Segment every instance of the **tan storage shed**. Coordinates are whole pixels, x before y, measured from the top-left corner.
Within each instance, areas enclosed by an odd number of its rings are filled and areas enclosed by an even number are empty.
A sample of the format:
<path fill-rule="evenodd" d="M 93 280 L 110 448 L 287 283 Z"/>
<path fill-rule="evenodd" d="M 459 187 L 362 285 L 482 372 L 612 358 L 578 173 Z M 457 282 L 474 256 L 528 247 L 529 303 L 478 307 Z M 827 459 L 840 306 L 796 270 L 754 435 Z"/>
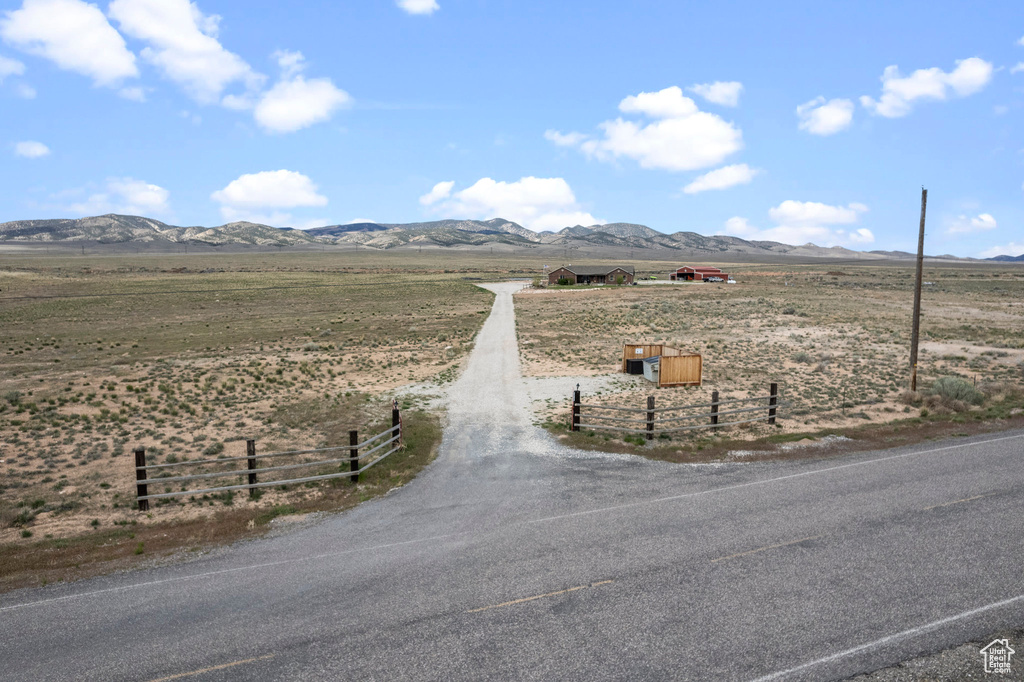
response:
<path fill-rule="evenodd" d="M 702 382 L 702 358 L 700 354 L 685 351 L 661 344 L 624 344 L 621 372 L 628 374 L 635 361 L 660 356 L 658 363 L 657 376 L 657 383 L 659 387 L 681 386 L 700 386 Z"/>

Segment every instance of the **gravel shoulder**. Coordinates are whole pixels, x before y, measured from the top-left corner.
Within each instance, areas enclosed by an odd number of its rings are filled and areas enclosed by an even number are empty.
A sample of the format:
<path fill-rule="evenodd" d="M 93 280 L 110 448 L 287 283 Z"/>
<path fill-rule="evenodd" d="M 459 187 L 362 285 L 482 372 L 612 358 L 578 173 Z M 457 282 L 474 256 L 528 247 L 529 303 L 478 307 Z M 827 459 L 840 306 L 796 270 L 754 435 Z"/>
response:
<path fill-rule="evenodd" d="M 1011 647 L 1018 651 L 1024 651 L 1024 628 L 998 632 L 983 640 L 973 641 L 933 654 L 909 659 L 897 665 L 849 678 L 847 682 L 961 682 L 971 680 L 994 680 L 1019 682 L 1024 680 L 1024 658 L 1018 659 L 1016 654 L 1011 660 L 1011 672 L 1007 674 L 988 674 L 984 672 L 983 657 L 979 651 L 994 639 L 1007 639 Z"/>

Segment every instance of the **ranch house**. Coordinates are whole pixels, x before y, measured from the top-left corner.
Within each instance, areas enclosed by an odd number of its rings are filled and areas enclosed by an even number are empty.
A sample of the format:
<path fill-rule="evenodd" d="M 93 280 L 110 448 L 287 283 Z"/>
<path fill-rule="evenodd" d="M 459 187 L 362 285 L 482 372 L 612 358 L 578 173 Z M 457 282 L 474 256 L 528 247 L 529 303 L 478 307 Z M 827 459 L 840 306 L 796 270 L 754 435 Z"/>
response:
<path fill-rule="evenodd" d="M 622 277 L 622 284 L 629 285 L 633 283 L 635 270 L 632 266 L 588 266 L 584 267 L 576 266 L 563 266 L 550 272 L 548 280 L 549 285 L 554 285 L 561 279 L 566 279 L 572 284 L 618 284 L 618 278 Z"/>
<path fill-rule="evenodd" d="M 712 267 L 698 267 L 684 266 L 669 274 L 669 278 L 673 281 L 705 281 L 711 277 L 719 278 L 722 282 L 729 280 L 729 275 L 718 268 Z"/>

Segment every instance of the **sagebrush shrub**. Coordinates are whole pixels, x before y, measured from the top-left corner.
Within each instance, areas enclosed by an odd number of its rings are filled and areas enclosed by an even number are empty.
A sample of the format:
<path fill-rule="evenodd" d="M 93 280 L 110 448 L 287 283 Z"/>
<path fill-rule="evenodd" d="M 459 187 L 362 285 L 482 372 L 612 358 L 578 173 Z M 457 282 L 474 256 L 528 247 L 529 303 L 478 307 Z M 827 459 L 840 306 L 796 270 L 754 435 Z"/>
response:
<path fill-rule="evenodd" d="M 966 410 L 969 405 L 980 405 L 984 400 L 984 395 L 968 381 L 958 377 L 943 377 L 933 382 L 930 392 L 930 396 L 944 406 L 959 412 Z"/>

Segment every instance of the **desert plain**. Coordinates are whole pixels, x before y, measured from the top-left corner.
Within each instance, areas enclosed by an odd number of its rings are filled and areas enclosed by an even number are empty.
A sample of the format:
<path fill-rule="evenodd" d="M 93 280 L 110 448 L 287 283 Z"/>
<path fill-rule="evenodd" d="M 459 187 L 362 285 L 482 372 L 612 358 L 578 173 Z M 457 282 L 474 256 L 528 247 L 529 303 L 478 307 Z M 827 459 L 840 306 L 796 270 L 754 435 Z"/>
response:
<path fill-rule="evenodd" d="M 457 376 L 494 297 L 477 283 L 518 278 L 525 288 L 514 297 L 522 371 L 528 383 L 555 379 L 560 389 L 535 396 L 535 422 L 574 444 L 686 462 L 741 458 L 767 441 L 813 441 L 833 432 L 847 438 L 882 425 L 978 424 L 997 429 L 1020 421 L 1024 404 L 1024 268 L 1009 263 L 927 263 L 917 393 L 908 392 L 913 263 L 902 262 L 704 263 L 728 267 L 737 284 L 668 283 L 665 275 L 693 258 L 591 259 L 590 263 L 632 263 L 642 281 L 636 286 L 543 287 L 550 254 L 398 251 L 163 254 L 47 254 L 7 251 L 0 260 L 0 535 L 7 586 L 65 578 L 79 564 L 173 555 L 245 536 L 278 517 L 346 507 L 407 482 L 430 460 L 442 434 L 445 387 Z M 362 480 L 274 488 L 252 498 L 242 493 L 203 494 L 158 501 L 147 513 L 137 510 L 133 450 L 145 447 L 149 464 L 244 455 L 247 438 L 263 452 L 344 445 L 352 428 L 368 434 L 389 424 L 392 401 L 401 407 L 413 444 L 386 467 Z M 580 381 L 592 389 L 584 398 L 609 405 L 638 406 L 650 394 L 662 405 L 705 403 L 716 389 L 724 398 L 764 394 L 772 381 L 780 384 L 784 407 L 777 425 L 757 424 L 631 444 L 612 432 L 566 434 L 570 389 Z M 702 386 L 664 389 L 619 372 L 623 343 L 664 343 L 703 355 Z M 960 378 L 976 391 L 969 400 L 951 400 L 930 390 L 943 377 Z M 150 487 L 159 492 L 175 489 L 156 480 Z"/>

